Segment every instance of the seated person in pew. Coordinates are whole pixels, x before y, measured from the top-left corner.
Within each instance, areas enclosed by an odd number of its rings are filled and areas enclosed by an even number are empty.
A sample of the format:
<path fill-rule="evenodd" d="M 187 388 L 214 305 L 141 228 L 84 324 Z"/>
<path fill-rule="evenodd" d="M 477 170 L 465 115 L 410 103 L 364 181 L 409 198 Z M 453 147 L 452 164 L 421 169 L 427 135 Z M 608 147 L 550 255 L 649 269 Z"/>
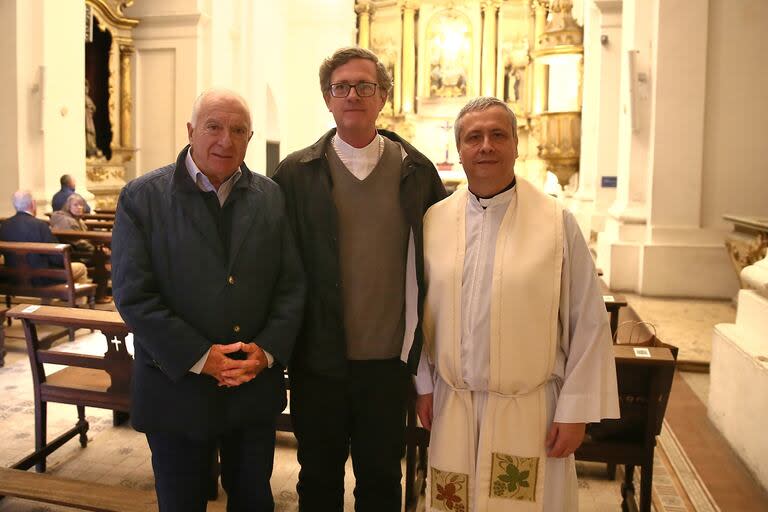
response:
<path fill-rule="evenodd" d="M 61 209 L 53 212 L 50 219 L 50 225 L 52 229 L 61 230 L 89 231 L 82 218 L 86 203 L 82 196 L 76 193 L 73 193 L 68 196 Z M 75 241 L 72 245 L 75 249 L 81 252 L 89 254 L 93 254 L 95 249 L 93 245 L 85 239 Z"/>
<path fill-rule="evenodd" d="M 431 430 L 427 511 L 445 510 L 447 503 L 468 512 L 531 510 L 565 512 L 578 510 L 574 452 L 584 439 L 586 423 L 619 416 L 615 365 L 606 313 L 590 253 L 573 215 L 556 201 L 513 173 L 518 143 L 515 114 L 497 98 L 483 97 L 472 100 L 461 110 L 454 125 L 457 146 L 469 185 L 429 209 L 424 222 L 424 263 L 427 288 L 424 329 L 426 347 L 416 379 L 418 416 L 425 427 Z"/>
<path fill-rule="evenodd" d="M 36 205 L 31 193 L 26 190 L 15 191 L 12 197 L 13 206 L 17 213 L 0 224 L 0 241 L 14 242 L 59 243 L 52 233 L 48 223 L 36 217 Z M 30 265 L 35 268 L 63 267 L 63 259 L 57 255 L 33 255 L 28 255 Z M 71 265 L 74 281 L 78 283 L 89 283 L 86 266 L 79 262 L 72 262 Z M 13 255 L 7 255 L 4 263 L 10 266 L 15 266 Z M 39 284 L 52 284 L 51 280 L 44 278 L 38 278 Z"/>
<path fill-rule="evenodd" d="M 51 203 L 52 211 L 58 211 L 62 209 L 67 198 L 75 192 L 76 183 L 74 177 L 65 173 L 60 179 L 61 189 L 54 194 Z M 84 201 L 84 213 L 90 213 L 92 208 Z"/>

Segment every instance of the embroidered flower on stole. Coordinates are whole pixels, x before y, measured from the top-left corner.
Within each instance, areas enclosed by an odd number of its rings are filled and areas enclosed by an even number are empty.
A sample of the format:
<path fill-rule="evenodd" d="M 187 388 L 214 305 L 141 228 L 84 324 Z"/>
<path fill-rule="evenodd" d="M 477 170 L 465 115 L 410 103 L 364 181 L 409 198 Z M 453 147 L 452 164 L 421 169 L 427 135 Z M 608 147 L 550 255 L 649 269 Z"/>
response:
<path fill-rule="evenodd" d="M 465 512 L 467 509 L 468 491 L 468 474 L 441 471 L 433 467 L 431 469 L 431 506 L 433 509 L 445 512 Z"/>

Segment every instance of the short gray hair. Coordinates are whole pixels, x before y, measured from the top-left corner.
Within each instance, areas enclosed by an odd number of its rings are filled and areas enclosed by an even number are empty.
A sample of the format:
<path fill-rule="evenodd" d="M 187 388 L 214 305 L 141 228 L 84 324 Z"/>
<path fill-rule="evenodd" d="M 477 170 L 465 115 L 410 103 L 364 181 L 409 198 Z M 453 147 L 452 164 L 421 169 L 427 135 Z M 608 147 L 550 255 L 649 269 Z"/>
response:
<path fill-rule="evenodd" d="M 245 99 L 238 93 L 232 90 L 224 88 L 210 88 L 203 91 L 195 100 L 192 107 L 192 111 L 189 122 L 193 128 L 196 127 L 200 110 L 203 103 L 213 97 L 220 97 L 233 99 L 241 104 L 247 114 L 249 131 L 252 126 L 250 109 Z"/>
<path fill-rule="evenodd" d="M 483 111 L 495 107 L 502 108 L 508 115 L 514 138 L 517 142 L 518 138 L 517 129 L 517 120 L 514 113 L 504 101 L 494 97 L 482 96 L 470 100 L 459 112 L 454 123 L 455 141 L 458 148 L 460 138 L 462 119 L 465 115 L 474 112 Z"/>
<path fill-rule="evenodd" d="M 77 202 L 81 203 L 84 207 L 86 203 L 85 199 L 80 195 L 76 193 L 71 193 L 67 198 L 65 202 L 61 208 L 61 211 L 64 211 L 70 214 L 70 210 L 73 203 Z"/>
<path fill-rule="evenodd" d="M 334 70 L 350 61 L 354 59 L 362 59 L 371 61 L 375 64 L 377 77 L 377 84 L 381 92 L 382 96 L 386 97 L 392 86 L 392 79 L 383 63 L 379 59 L 376 54 L 367 49 L 352 46 L 341 48 L 337 50 L 329 57 L 324 60 L 319 69 L 319 79 L 321 90 L 324 95 L 330 91 L 330 80 Z"/>
<path fill-rule="evenodd" d="M 14 208 L 17 212 L 31 212 L 33 208 L 34 204 L 34 200 L 32 195 L 29 190 L 19 190 L 14 193 L 12 197 L 12 201 Z"/>

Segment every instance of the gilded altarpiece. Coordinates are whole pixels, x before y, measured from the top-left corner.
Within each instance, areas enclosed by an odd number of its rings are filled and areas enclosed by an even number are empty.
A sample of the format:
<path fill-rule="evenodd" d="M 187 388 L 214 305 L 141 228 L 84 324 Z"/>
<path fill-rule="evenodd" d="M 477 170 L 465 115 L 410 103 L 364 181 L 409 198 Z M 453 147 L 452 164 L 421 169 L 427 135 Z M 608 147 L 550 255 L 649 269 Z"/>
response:
<path fill-rule="evenodd" d="M 135 50 L 131 31 L 139 22 L 125 16 L 122 11 L 134 1 L 116 0 L 85 0 L 86 6 L 86 124 L 86 165 L 87 189 L 95 195 L 95 208 L 115 208 L 120 189 L 125 185 L 125 165 L 132 160 L 135 151 L 133 144 L 133 104 L 131 80 Z"/>
<path fill-rule="evenodd" d="M 531 139 L 529 132 L 534 90 L 532 51 L 535 43 L 534 4 L 528 0 L 357 0 L 356 5 L 360 37 L 370 40 L 358 40 L 358 44 L 374 51 L 391 71 L 394 81 L 393 90 L 379 120 L 380 127 L 394 130 L 411 141 L 437 165 L 445 182 L 450 186 L 464 179 L 455 145 L 453 123 L 458 112 L 469 99 L 482 95 L 489 94 L 504 100 L 518 116 L 519 130 L 519 158 L 516 165 L 517 173 L 526 176 L 533 171 L 532 179 L 543 185 L 543 163 L 537 157 L 537 142 Z"/>

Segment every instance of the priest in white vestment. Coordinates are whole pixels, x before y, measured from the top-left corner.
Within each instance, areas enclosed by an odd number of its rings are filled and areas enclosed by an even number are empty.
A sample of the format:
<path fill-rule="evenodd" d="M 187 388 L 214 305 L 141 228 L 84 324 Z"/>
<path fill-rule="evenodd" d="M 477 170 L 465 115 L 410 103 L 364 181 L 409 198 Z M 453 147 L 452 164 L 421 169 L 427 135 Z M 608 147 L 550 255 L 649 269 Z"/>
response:
<path fill-rule="evenodd" d="M 463 107 L 455 122 L 456 143 L 469 184 L 427 211 L 424 227 L 425 273 L 427 285 L 424 321 L 425 346 L 416 380 L 417 412 L 423 425 L 431 430 L 427 511 L 459 512 L 528 511 L 578 511 L 574 452 L 583 440 L 586 423 L 619 417 L 616 377 L 608 320 L 591 255 L 572 214 L 551 197 L 513 174 L 518 142 L 515 115 L 501 100 L 481 96 Z"/>

